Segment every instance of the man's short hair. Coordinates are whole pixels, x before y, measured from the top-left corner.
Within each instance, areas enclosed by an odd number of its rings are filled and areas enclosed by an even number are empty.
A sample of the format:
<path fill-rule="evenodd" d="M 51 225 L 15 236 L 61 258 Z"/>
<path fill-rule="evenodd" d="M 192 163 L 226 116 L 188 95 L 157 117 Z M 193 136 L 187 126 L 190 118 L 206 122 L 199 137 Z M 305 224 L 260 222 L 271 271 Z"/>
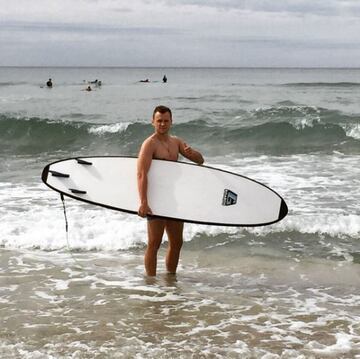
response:
<path fill-rule="evenodd" d="M 167 111 L 170 115 L 171 120 L 172 118 L 172 113 L 170 109 L 170 108 L 167 107 L 162 105 L 160 105 L 156 107 L 155 108 L 153 112 L 153 118 L 154 118 L 156 113 L 158 112 L 162 114 L 167 113 Z"/>

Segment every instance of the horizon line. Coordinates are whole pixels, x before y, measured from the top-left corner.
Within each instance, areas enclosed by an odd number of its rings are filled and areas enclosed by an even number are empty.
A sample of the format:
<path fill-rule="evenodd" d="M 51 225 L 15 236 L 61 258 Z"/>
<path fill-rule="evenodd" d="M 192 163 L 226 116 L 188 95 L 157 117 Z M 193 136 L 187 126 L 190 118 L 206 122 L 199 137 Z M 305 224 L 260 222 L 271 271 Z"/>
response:
<path fill-rule="evenodd" d="M 300 66 L 134 66 L 118 65 L 104 66 L 92 65 L 94 66 L 86 65 L 0 65 L 0 68 L 105 68 L 115 68 L 123 68 L 140 69 L 144 68 L 149 69 L 153 68 L 154 69 L 345 69 L 360 69 L 360 66 Z"/>

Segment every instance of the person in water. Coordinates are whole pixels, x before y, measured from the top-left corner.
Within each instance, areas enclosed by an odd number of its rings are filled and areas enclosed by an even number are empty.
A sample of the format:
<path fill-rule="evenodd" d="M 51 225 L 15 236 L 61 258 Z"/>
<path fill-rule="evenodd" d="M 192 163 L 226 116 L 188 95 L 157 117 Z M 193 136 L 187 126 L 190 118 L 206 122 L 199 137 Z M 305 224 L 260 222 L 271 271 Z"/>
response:
<path fill-rule="evenodd" d="M 147 190 L 148 186 L 148 173 L 153 159 L 161 159 L 173 161 L 177 161 L 179 154 L 200 165 L 204 162 L 203 156 L 197 151 L 186 144 L 182 139 L 169 134 L 172 124 L 172 114 L 170 108 L 163 106 L 158 106 L 153 110 L 152 124 L 154 128 L 154 133 L 143 142 L 139 154 L 137 164 L 137 179 L 140 202 L 138 211 L 138 215 L 142 217 L 148 217 L 147 225 L 148 241 L 144 259 L 145 269 L 148 276 L 155 276 L 157 268 L 157 253 L 162 241 L 164 231 L 166 231 L 169 241 L 166 257 L 166 263 L 167 271 L 172 274 L 176 273 L 178 263 L 183 240 L 183 229 L 184 225 L 182 221 L 152 217 L 151 203 L 148 202 Z"/>
<path fill-rule="evenodd" d="M 163 83 L 167 83 L 167 78 L 165 74 L 163 77 Z"/>
<path fill-rule="evenodd" d="M 102 84 L 101 80 L 96 79 L 96 80 L 88 82 L 91 84 L 94 84 L 96 86 L 101 86 Z"/>
<path fill-rule="evenodd" d="M 52 88 L 53 85 L 52 80 L 50 77 L 49 79 L 46 84 L 46 85 L 48 88 Z"/>

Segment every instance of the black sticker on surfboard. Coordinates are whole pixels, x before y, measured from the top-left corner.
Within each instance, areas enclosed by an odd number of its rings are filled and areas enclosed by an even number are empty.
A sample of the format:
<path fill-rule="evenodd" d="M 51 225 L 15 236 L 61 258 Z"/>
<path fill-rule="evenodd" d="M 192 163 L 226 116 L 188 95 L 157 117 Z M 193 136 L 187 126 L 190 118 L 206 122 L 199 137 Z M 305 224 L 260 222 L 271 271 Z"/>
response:
<path fill-rule="evenodd" d="M 228 189 L 224 189 L 224 191 L 222 203 L 223 206 L 228 206 L 235 205 L 237 202 L 237 194 Z"/>

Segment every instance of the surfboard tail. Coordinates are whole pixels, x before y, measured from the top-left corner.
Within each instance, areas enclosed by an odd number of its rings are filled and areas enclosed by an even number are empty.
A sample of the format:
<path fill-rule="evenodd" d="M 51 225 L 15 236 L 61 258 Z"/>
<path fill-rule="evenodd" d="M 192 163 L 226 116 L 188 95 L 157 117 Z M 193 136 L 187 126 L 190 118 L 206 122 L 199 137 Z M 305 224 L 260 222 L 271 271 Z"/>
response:
<path fill-rule="evenodd" d="M 279 216 L 278 221 L 282 220 L 288 213 L 288 209 L 287 205 L 283 199 L 282 199 L 280 207 Z"/>

